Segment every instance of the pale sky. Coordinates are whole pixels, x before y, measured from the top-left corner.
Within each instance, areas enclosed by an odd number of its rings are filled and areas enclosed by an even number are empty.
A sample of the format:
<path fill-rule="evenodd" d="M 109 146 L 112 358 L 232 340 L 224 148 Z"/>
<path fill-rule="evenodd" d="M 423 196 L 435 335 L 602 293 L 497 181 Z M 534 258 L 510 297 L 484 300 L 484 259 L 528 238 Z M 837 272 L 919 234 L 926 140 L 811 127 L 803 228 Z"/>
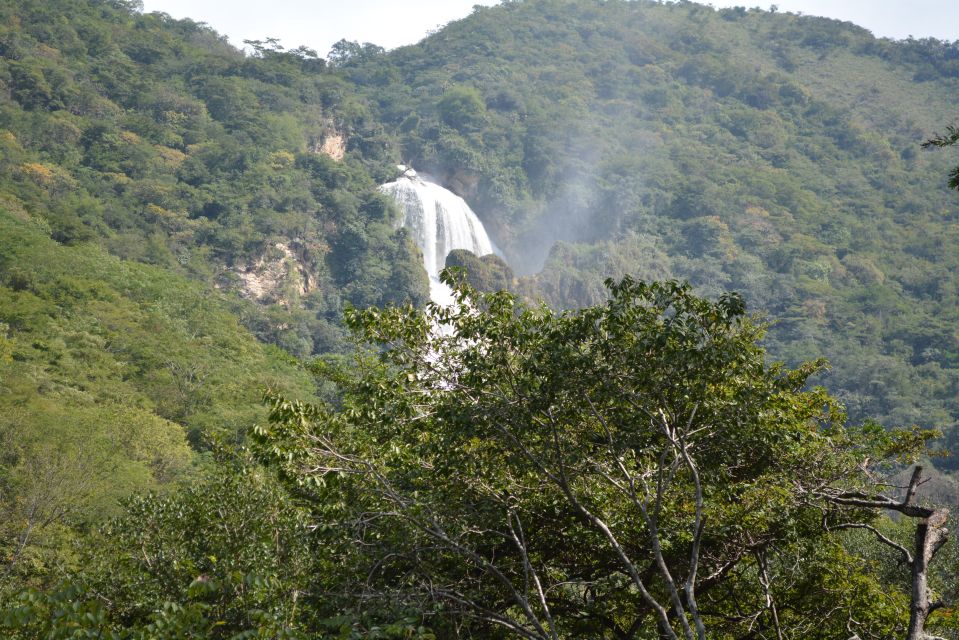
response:
<path fill-rule="evenodd" d="M 288 48 L 304 45 L 315 49 L 324 58 L 332 44 L 341 39 L 371 42 L 389 49 L 419 41 L 430 31 L 470 14 L 474 5 L 495 5 L 497 0 L 144 0 L 145 11 L 163 11 L 177 18 L 189 17 L 199 22 L 205 22 L 239 46 L 243 40 L 276 37 Z M 778 0 L 779 10 L 826 16 L 857 23 L 879 36 L 903 38 L 911 35 L 917 38 L 932 37 L 952 41 L 959 40 L 959 0 Z M 715 0 L 713 6 L 770 6 L 770 1 L 756 2 Z"/>

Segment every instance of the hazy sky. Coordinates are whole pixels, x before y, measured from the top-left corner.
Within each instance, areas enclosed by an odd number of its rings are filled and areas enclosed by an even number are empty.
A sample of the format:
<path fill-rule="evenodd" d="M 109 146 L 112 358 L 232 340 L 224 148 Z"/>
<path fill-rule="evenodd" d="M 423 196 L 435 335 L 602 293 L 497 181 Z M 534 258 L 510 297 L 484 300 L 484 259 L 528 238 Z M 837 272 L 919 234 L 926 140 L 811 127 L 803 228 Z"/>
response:
<path fill-rule="evenodd" d="M 145 11 L 163 11 L 177 18 L 188 17 L 208 24 L 240 46 L 243 40 L 276 37 L 288 48 L 306 44 L 324 57 L 333 43 L 343 38 L 376 44 L 389 48 L 417 42 L 431 30 L 468 15 L 474 5 L 494 5 L 496 0 L 144 0 Z M 776 4 L 780 10 L 827 16 L 854 22 L 869 29 L 878 36 L 902 38 L 912 35 L 918 38 L 930 36 L 952 41 L 959 40 L 959 0 L 779 0 Z M 770 6 L 770 2 L 720 1 L 712 2 L 715 6 Z"/>

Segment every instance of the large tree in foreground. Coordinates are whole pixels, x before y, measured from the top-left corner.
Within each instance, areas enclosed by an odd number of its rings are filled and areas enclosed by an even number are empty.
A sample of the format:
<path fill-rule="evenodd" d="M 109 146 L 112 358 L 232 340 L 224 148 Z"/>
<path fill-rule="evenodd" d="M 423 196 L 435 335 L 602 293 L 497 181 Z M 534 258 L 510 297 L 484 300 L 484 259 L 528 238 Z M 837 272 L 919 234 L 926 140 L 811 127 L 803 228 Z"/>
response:
<path fill-rule="evenodd" d="M 847 536 L 866 533 L 888 539 L 876 526 L 877 505 L 853 502 L 857 495 L 875 497 L 876 472 L 888 461 L 910 455 L 923 445 L 923 435 L 889 433 L 876 426 L 847 429 L 842 411 L 822 389 L 802 390 L 819 362 L 792 370 L 769 364 L 759 343 L 764 331 L 745 314 L 743 300 L 731 294 L 714 303 L 694 296 L 684 284 L 634 282 L 611 283 L 607 304 L 560 314 L 521 307 L 506 293 L 481 295 L 460 284 L 453 307 L 353 312 L 347 320 L 362 339 L 376 347 L 349 368 L 321 367 L 343 392 L 337 406 L 305 405 L 274 396 L 271 424 L 256 432 L 262 453 L 282 469 L 323 520 L 334 519 L 353 540 L 355 575 L 347 588 L 360 603 L 383 598 L 435 613 L 432 625 L 449 635 L 540 639 L 574 637 L 645 638 L 831 638 L 904 636 L 909 615 L 909 592 L 882 585 L 851 549 Z"/>

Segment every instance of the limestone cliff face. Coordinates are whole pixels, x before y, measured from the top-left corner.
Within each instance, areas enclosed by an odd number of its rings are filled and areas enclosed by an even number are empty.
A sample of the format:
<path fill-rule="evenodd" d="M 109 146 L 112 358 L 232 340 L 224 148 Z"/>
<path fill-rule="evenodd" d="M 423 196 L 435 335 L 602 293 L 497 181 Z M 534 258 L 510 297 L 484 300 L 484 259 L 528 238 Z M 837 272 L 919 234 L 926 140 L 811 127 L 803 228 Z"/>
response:
<path fill-rule="evenodd" d="M 346 145 L 347 141 L 346 137 L 342 132 L 338 131 L 331 121 L 319 136 L 312 140 L 309 146 L 311 152 L 326 155 L 336 161 L 340 161 L 345 157 Z"/>
<path fill-rule="evenodd" d="M 339 161 L 343 159 L 345 155 L 346 145 L 346 140 L 344 135 L 332 131 L 324 140 L 320 148 L 320 152 L 328 156 L 334 160 Z"/>
<path fill-rule="evenodd" d="M 316 278 L 309 266 L 298 254 L 298 243 L 294 240 L 289 243 L 277 242 L 256 261 L 234 272 L 239 280 L 239 291 L 244 297 L 259 302 L 280 304 L 288 307 L 299 297 L 316 289 Z"/>
<path fill-rule="evenodd" d="M 446 186 L 453 192 L 463 198 L 469 198 L 476 195 L 480 177 L 477 173 L 463 169 L 456 169 L 453 173 L 445 178 Z"/>

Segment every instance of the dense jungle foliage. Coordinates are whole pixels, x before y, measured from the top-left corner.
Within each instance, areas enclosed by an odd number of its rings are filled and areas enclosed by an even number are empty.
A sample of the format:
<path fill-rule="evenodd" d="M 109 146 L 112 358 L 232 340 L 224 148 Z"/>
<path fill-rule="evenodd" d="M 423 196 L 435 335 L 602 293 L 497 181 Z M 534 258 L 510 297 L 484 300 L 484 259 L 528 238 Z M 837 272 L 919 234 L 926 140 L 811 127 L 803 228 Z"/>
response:
<path fill-rule="evenodd" d="M 429 426 L 382 410 L 403 407 L 423 370 L 380 368 L 343 326 L 345 310 L 408 304 L 422 310 L 429 295 L 420 257 L 377 185 L 392 179 L 399 161 L 430 172 L 468 200 L 506 256 L 450 255 L 475 287 L 590 315 L 608 303 L 607 277 L 689 281 L 697 295 L 720 301 L 732 290 L 772 325 L 736 338 L 763 386 L 781 378 L 827 387 L 844 409 L 818 421 L 852 429 L 820 453 L 835 465 L 914 458 L 924 435 L 907 446 L 875 426 L 938 428 L 944 449 L 959 448 L 959 198 L 947 188 L 956 150 L 921 151 L 926 138 L 950 146 L 959 78 L 959 45 L 932 40 L 884 41 L 847 22 L 744 8 L 717 10 L 690 2 L 527 0 L 480 8 L 415 45 L 393 51 L 343 40 L 324 59 L 305 47 L 287 50 L 268 37 L 240 52 L 206 25 L 143 12 L 135 0 L 11 0 L 0 3 L 0 632 L 25 637 L 388 637 L 473 636 L 646 637 L 658 624 L 602 550 L 595 566 L 547 547 L 527 550 L 545 577 L 571 586 L 531 613 L 480 581 L 459 550 L 433 564 L 382 568 L 376 550 L 416 558 L 417 521 L 360 523 L 364 508 L 387 510 L 362 481 L 342 483 L 289 467 L 317 424 L 344 427 L 348 450 L 415 483 L 439 445 L 478 456 L 459 493 L 422 494 L 422 507 L 468 532 L 496 501 L 475 491 L 494 481 L 515 492 L 515 520 L 548 530 L 570 514 L 505 482 L 530 470 L 484 458 L 483 438 L 466 435 L 479 416 L 434 399 L 440 418 Z M 814 527 L 803 497 L 775 483 L 761 498 L 788 508 L 788 517 L 757 516 L 775 545 L 749 547 L 707 599 L 715 637 L 749 637 L 750 621 L 774 636 L 772 600 L 783 601 L 782 620 L 801 638 L 840 592 L 851 620 L 819 625 L 817 638 L 900 634 L 908 614 L 908 573 L 865 531 L 828 532 Z M 542 309 L 510 325 L 505 315 L 482 316 L 491 330 L 523 334 L 512 363 L 539 363 L 538 340 L 593 342 Z M 926 460 L 926 497 L 955 498 L 958 456 Z M 386 314 L 352 326 L 362 344 L 413 321 Z M 769 569 L 805 553 L 813 560 L 795 581 L 770 586 Z M 855 516 L 908 545 L 912 525 L 858 512 Z M 933 586 L 941 596 L 953 591 L 954 542 L 947 544 Z M 756 441 L 760 431 L 741 435 L 746 447 L 796 455 L 814 444 Z M 743 486 L 709 498 L 731 528 L 733 503 L 755 489 Z M 294 434 L 281 398 L 317 399 Z M 470 587 L 459 605 L 423 588 L 437 580 Z M 681 288 L 672 293 L 689 308 L 740 317 Z M 260 429 L 255 456 L 245 447 L 252 426 L 266 423 L 265 388 L 271 389 L 273 427 Z M 618 518 L 628 515 L 592 478 L 582 486 Z M 673 495 L 671 523 L 690 517 L 690 501 Z M 797 472 L 797 467 L 758 467 L 750 481 Z M 939 633 L 955 633 L 949 608 L 934 614 Z M 473 373 L 495 379 L 512 365 L 502 363 Z M 571 526 L 573 548 L 596 533 Z M 513 626 L 476 615 L 477 606 L 506 617 Z M 382 451 L 391 432 L 409 451 Z M 736 612 L 724 588 L 753 607 Z M 811 584 L 831 597 L 806 599 Z M 795 423 L 814 418 L 793 406 Z M 831 367 L 803 366 L 824 355 Z M 512 585 L 524 569 L 507 566 Z M 712 560 L 733 558 L 711 546 Z M 665 541 L 681 550 L 688 536 Z"/>

